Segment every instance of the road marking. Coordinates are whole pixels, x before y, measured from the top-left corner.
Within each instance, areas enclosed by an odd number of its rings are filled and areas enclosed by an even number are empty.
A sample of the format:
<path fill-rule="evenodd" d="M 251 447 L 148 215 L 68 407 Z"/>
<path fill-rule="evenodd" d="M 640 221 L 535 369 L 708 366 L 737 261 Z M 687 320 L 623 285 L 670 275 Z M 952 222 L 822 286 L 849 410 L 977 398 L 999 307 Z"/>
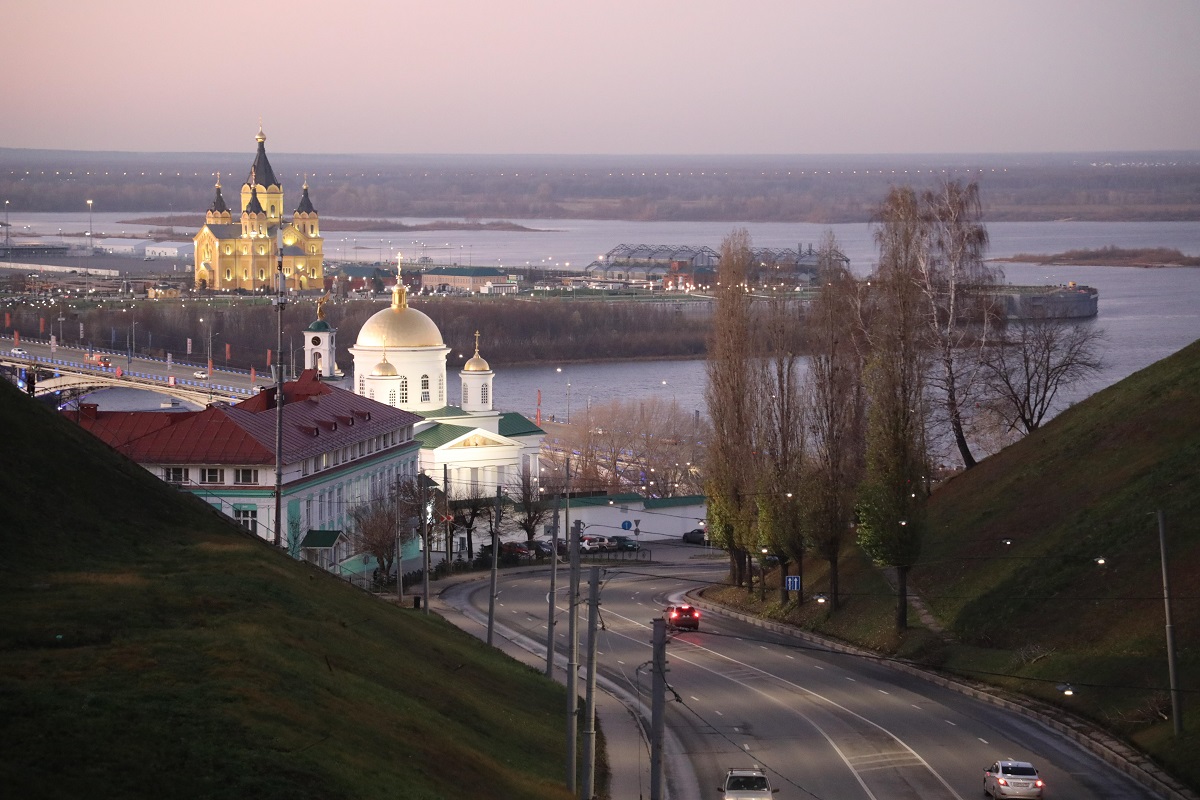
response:
<path fill-rule="evenodd" d="M 690 699 L 697 702 L 701 702 L 699 698 L 693 695 L 689 695 Z"/>
<path fill-rule="evenodd" d="M 985 744 L 989 744 L 989 742 L 985 739 L 981 737 L 977 737 L 980 742 Z"/>
<path fill-rule="evenodd" d="M 786 658 L 793 660 L 795 660 L 795 657 L 791 655 L 785 654 Z"/>
<path fill-rule="evenodd" d="M 765 650 L 769 650 L 769 648 L 767 646 L 763 645 L 759 645 L 761 649 Z"/>
<path fill-rule="evenodd" d="M 856 679 L 852 678 L 848 676 L 844 676 L 846 680 L 853 682 L 857 682 Z"/>
<path fill-rule="evenodd" d="M 891 694 L 889 692 L 881 689 L 876 690 L 878 691 L 882 694 L 887 695 Z"/>
<path fill-rule="evenodd" d="M 956 723 L 953 722 L 949 720 L 943 720 L 949 725 L 957 727 Z"/>
<path fill-rule="evenodd" d="M 724 716 L 722 712 L 718 711 L 715 711 L 715 713 L 719 716 Z"/>

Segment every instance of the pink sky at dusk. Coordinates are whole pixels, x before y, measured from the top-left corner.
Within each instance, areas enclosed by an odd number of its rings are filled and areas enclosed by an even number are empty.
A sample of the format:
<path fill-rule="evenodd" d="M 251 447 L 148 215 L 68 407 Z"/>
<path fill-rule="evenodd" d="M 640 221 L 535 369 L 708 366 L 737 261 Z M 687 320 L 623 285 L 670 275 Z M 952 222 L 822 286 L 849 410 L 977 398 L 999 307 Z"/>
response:
<path fill-rule="evenodd" d="M 722 153 L 966 153 L 1200 149 L 1200 4 L 1193 0 L 979 0 L 842 0 L 729 0 L 506 0 L 291 2 L 287 3 L 9 0 L 3 8 L 5 59 L 0 141 L 2 147 L 134 151 L 242 151 L 261 118 L 273 153 Z"/>

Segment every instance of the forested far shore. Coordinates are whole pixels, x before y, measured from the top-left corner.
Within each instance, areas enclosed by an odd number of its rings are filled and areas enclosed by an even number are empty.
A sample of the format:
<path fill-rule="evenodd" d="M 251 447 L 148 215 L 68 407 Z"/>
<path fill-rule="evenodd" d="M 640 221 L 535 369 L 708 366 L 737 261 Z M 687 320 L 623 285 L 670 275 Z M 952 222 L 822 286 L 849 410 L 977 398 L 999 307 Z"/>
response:
<path fill-rule="evenodd" d="M 1078 266 L 1114 266 L 1147 268 L 1162 267 L 1193 267 L 1200 266 L 1200 257 L 1187 256 L 1177 249 L 1161 248 L 1148 248 L 1130 249 L 1108 246 L 1098 249 L 1078 249 L 1052 255 L 1020 253 L 1011 257 L 994 260 L 1019 263 L 1056 264 Z"/>

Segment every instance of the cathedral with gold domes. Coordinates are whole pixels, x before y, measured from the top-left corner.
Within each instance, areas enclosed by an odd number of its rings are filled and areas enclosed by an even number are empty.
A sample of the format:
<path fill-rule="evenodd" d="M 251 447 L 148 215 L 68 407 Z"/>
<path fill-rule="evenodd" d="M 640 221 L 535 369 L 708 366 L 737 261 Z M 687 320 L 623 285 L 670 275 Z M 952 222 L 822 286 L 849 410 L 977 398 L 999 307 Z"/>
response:
<path fill-rule="evenodd" d="M 458 387 L 452 398 L 447 380 L 447 358 L 451 351 L 433 320 L 418 309 L 408 306 L 406 288 L 398 278 L 390 306 L 374 314 L 362 325 L 355 344 L 349 348 L 353 361 L 350 379 L 354 393 L 425 417 L 414 429 L 414 438 L 421 443 L 420 468 L 440 483 L 445 473 L 454 488 L 493 492 L 496 486 L 513 486 L 525 474 L 537 476 L 544 431 L 520 413 L 499 411 L 493 408 L 495 373 L 480 353 L 480 334 L 475 335 L 475 353 L 460 370 Z M 326 379 L 335 379 L 341 374 L 333 360 L 336 354 L 336 331 L 320 318 L 306 330 L 305 369 L 315 369 Z"/>
<path fill-rule="evenodd" d="M 213 203 L 206 213 L 205 223 L 194 238 L 194 286 L 202 290 L 248 292 L 275 292 L 280 259 L 287 290 L 324 289 L 323 244 L 318 214 L 311 201 L 306 180 L 297 206 L 290 222 L 284 220 L 284 191 L 271 166 L 265 151 L 265 136 L 260 125 L 257 137 L 257 153 L 240 193 L 240 214 L 236 221 L 222 194 L 222 187 L 218 175 Z"/>

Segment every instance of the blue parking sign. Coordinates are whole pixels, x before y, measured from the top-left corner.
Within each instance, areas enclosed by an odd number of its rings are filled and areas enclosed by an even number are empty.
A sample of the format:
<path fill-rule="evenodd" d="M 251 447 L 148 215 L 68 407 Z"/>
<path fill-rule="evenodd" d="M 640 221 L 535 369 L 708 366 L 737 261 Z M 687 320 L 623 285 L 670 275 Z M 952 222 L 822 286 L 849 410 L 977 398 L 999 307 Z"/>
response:
<path fill-rule="evenodd" d="M 785 576 L 785 586 L 787 591 L 801 591 L 801 576 L 795 575 Z"/>

